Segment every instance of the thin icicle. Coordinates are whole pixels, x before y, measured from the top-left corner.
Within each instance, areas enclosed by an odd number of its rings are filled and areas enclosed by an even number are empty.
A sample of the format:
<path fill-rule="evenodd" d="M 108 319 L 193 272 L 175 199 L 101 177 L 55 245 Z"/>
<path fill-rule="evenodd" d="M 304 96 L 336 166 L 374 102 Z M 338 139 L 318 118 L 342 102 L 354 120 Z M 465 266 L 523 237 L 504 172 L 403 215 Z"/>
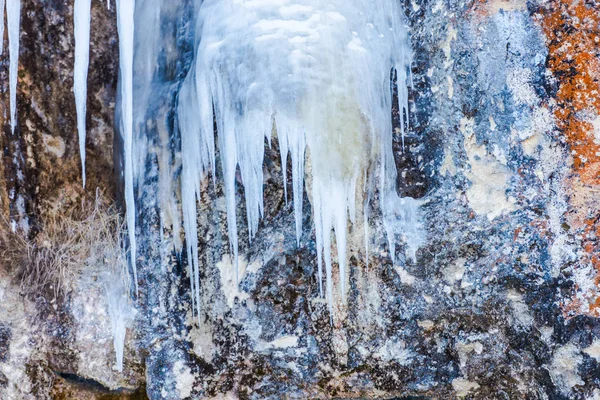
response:
<path fill-rule="evenodd" d="M 0 20 L 0 56 L 3 52 L 4 44 L 4 29 L 5 31 L 4 20 L 5 0 L 0 0 L 0 15 L 2 15 L 2 17 Z"/>
<path fill-rule="evenodd" d="M 82 179 L 84 188 L 86 183 L 86 174 L 85 165 L 86 155 L 85 151 L 86 131 L 86 112 L 87 90 L 87 80 L 89 61 L 90 33 L 91 13 L 91 0 L 75 0 L 74 9 L 75 62 L 74 71 L 74 91 L 76 104 L 77 120 L 77 124 L 79 139 L 80 156 L 82 168 Z"/>
<path fill-rule="evenodd" d="M 130 248 L 130 257 L 136 290 L 138 294 L 138 286 L 136 260 L 136 209 L 134 193 L 133 164 L 133 54 L 134 18 L 135 0 L 117 0 L 117 23 L 119 38 L 120 73 L 121 105 L 121 132 L 124 143 L 124 155 L 125 163 L 124 167 L 125 183 L 126 219 L 127 224 Z"/>
<path fill-rule="evenodd" d="M 287 164 L 288 156 L 291 156 L 292 166 L 292 184 L 297 245 L 299 246 L 302 232 L 303 183 L 304 181 L 304 163 L 306 143 L 305 134 L 302 127 L 294 127 L 295 121 L 291 121 L 281 115 L 277 119 L 281 129 L 277 128 L 281 155 L 283 175 L 284 194 L 287 205 Z"/>
<path fill-rule="evenodd" d="M 369 268 L 369 213 L 369 209 L 372 193 L 372 182 L 370 182 L 371 175 L 365 170 L 363 178 L 363 192 L 366 196 L 364 200 L 363 209 L 363 218 L 364 240 L 364 255 L 365 261 L 367 272 Z"/>
<path fill-rule="evenodd" d="M 16 126 L 16 98 L 18 71 L 19 56 L 20 28 L 20 19 L 21 5 L 20 0 L 7 0 L 6 6 L 9 44 L 9 59 L 10 64 L 9 68 L 10 74 L 9 80 L 10 94 L 10 104 L 11 130 L 13 134 Z"/>

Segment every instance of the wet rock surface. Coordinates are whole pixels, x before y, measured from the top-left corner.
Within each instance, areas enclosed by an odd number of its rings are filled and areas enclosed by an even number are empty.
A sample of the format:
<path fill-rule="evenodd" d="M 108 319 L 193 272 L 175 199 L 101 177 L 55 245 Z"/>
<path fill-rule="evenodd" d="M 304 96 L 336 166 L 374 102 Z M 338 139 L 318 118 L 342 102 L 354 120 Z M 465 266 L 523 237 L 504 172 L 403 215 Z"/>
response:
<path fill-rule="evenodd" d="M 403 142 L 397 129 L 394 140 L 399 195 L 418 198 L 425 241 L 412 261 L 403 237 L 396 238 L 396 261 L 392 264 L 376 197 L 372 204 L 369 262 L 366 266 L 362 223 L 350 226 L 347 302 L 340 300 L 338 271 L 334 266 L 334 314 L 319 295 L 311 204 L 305 192 L 301 246 L 296 245 L 292 203 L 284 200 L 282 167 L 276 139 L 265 152 L 265 213 L 253 242 L 248 241 L 242 183 L 238 182 L 238 221 L 240 241 L 239 283 L 229 254 L 222 178 L 203 182 L 203 196 L 198 206 L 201 292 L 200 316 L 193 315 L 186 256 L 176 255 L 181 237 L 174 237 L 174 216 L 165 214 L 157 187 L 170 187 L 176 202 L 181 166 L 175 108 L 178 91 L 190 65 L 193 50 L 192 1 L 172 2 L 161 11 L 160 55 L 154 78 L 138 86 L 151 88 L 152 95 L 143 106 L 146 123 L 135 134 L 147 138 L 144 179 L 136 184 L 139 288 L 136 323 L 127 336 L 124 372 L 115 371 L 106 295 L 99 280 L 85 269 L 75 281 L 77 290 L 54 301 L 46 292 L 35 298 L 23 296 L 10 265 L 3 266 L 0 281 L 0 394 L 5 398 L 148 398 L 155 399 L 218 398 L 278 399 L 283 398 L 341 398 L 600 399 L 600 324 L 598 320 L 598 284 L 597 219 L 599 110 L 597 106 L 600 74 L 598 48 L 600 4 L 594 1 L 404 1 L 414 55 L 409 129 Z M 81 188 L 72 83 L 72 5 L 63 2 L 23 0 L 19 89 L 19 130 L 12 136 L 7 118 L 3 117 L 0 207 L 7 218 L 29 226 L 33 238 L 41 228 L 36 221 L 47 202 L 79 202 L 97 187 L 118 199 L 121 188 L 112 159 L 118 54 L 114 11 L 97 1 L 93 4 L 88 106 L 88 189 Z M 7 62 L 4 54 L 0 72 L 3 78 L 2 106 L 8 115 Z M 391 116 L 398 127 L 400 115 L 395 109 Z"/>

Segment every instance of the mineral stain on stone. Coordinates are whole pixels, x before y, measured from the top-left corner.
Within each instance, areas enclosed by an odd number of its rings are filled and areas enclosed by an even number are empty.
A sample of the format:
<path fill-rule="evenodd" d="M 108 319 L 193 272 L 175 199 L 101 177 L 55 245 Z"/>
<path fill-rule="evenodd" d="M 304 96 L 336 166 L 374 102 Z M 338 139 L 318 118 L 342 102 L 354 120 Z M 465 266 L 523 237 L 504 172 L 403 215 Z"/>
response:
<path fill-rule="evenodd" d="M 591 263 L 598 273 L 591 288 L 580 288 L 582 296 L 575 296 L 570 303 L 565 305 L 565 311 L 568 317 L 582 313 L 600 317 L 600 241 L 600 227 L 598 195 L 600 188 L 600 137 L 596 122 L 600 116 L 600 4 L 595 1 L 582 1 L 556 0 L 540 7 L 536 16 L 546 35 L 549 53 L 547 65 L 554 77 L 555 101 L 554 114 L 557 126 L 567 141 L 573 156 L 573 175 L 569 177 L 565 183 L 569 188 L 573 208 L 570 227 L 583 235 L 582 244 L 586 254 L 580 263 Z"/>

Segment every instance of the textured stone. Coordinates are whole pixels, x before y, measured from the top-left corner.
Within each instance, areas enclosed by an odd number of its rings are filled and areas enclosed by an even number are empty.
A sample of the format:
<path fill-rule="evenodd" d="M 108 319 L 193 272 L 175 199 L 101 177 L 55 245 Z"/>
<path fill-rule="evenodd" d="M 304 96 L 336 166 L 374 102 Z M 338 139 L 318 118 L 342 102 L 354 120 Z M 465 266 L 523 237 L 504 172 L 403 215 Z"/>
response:
<path fill-rule="evenodd" d="M 42 398 L 39 387 L 54 387 L 55 398 L 96 398 L 131 395 L 144 384 L 149 399 L 210 398 L 386 398 L 577 399 L 600 398 L 598 251 L 598 165 L 599 155 L 600 5 L 597 1 L 443 0 L 404 0 L 414 54 L 410 123 L 404 151 L 398 131 L 394 139 L 399 194 L 420 199 L 427 242 L 417 251 L 415 263 L 404 255 L 404 242 L 398 242 L 396 264 L 391 263 L 380 215 L 374 212 L 370 224 L 372 251 L 366 268 L 360 223 L 349 233 L 349 296 L 344 305 L 338 295 L 332 316 L 318 293 L 315 245 L 309 199 L 305 197 L 302 243 L 296 245 L 292 204 L 283 201 L 282 168 L 276 141 L 265 152 L 265 214 L 254 241 L 248 243 L 241 183 L 238 188 L 241 263 L 239 285 L 235 281 L 228 245 L 223 190 L 218 172 L 216 184 L 203 182 L 204 193 L 198 208 L 201 287 L 201 314 L 193 318 L 185 257 L 174 254 L 179 238 L 172 238 L 172 217 L 159 212 L 165 199 L 157 196 L 158 186 L 177 193 L 180 168 L 175 110 L 177 92 L 190 64 L 192 51 L 192 3 L 183 0 L 171 2 L 162 10 L 159 61 L 141 135 L 147 139 L 144 179 L 137 184 L 140 294 L 134 340 L 129 337 L 124 375 L 109 370 L 113 362 L 105 313 L 81 305 L 106 301 L 97 285 L 87 286 L 63 304 L 40 304 L 21 297 L 8 272 L 0 277 L 0 392 L 8 398 Z M 22 222 L 21 195 L 33 236 L 37 233 L 36 218 L 45 202 L 76 202 L 87 195 L 80 187 L 72 82 L 72 4 L 47 0 L 26 0 L 24 6 L 19 92 L 19 130 L 12 137 L 6 119 L 0 140 L 4 149 L 0 190 L 1 208 L 6 215 Z M 113 121 L 118 60 L 115 15 L 100 2 L 93 3 L 92 54 L 88 103 L 88 192 L 97 186 L 119 199 L 120 180 L 111 173 Z M 6 78 L 8 64 L 3 55 L 0 74 Z M 1 105 L 6 109 L 8 93 L 4 90 Z M 398 110 L 393 111 L 394 124 L 399 127 Z M 50 314 L 41 319 L 39 309 Z M 341 278 L 334 273 L 334 287 Z"/>

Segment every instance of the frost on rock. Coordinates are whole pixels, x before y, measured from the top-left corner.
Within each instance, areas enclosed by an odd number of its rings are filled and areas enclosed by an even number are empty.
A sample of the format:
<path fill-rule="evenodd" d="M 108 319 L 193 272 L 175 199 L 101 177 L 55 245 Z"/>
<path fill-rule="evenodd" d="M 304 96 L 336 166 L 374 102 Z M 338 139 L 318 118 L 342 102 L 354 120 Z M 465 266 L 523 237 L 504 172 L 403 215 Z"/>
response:
<path fill-rule="evenodd" d="M 9 48 L 9 73 L 10 103 L 11 131 L 14 133 L 16 125 L 16 96 L 18 71 L 20 28 L 20 19 L 21 5 L 20 0 L 7 0 L 6 4 Z"/>
<path fill-rule="evenodd" d="M 302 193 L 305 176 L 305 155 L 311 168 L 306 173 L 314 217 L 318 255 L 319 283 L 322 279 L 322 263 L 325 267 L 329 307 L 332 302 L 332 275 L 331 230 L 335 232 L 339 268 L 342 278 L 346 273 L 346 240 L 348 221 L 355 222 L 357 200 L 370 199 L 373 183 L 377 182 L 386 222 L 400 218 L 409 230 L 405 234 L 410 236 L 415 225 L 402 216 L 403 201 L 396 194 L 396 170 L 392 149 L 392 110 L 391 73 L 397 76 L 399 109 L 407 113 L 407 87 L 411 55 L 401 7 L 397 1 L 383 0 L 376 7 L 368 0 L 337 0 L 326 2 L 314 0 L 257 0 L 241 2 L 232 0 L 207 0 L 199 7 L 196 32 L 196 52 L 193 66 L 180 92 L 178 109 L 182 140 L 182 199 L 193 290 L 198 304 L 198 254 L 196 226 L 196 202 L 200 195 L 200 179 L 215 168 L 213 118 L 214 114 L 224 180 L 230 247 L 237 265 L 238 236 L 236 222 L 235 180 L 238 166 L 244 186 L 250 241 L 255 236 L 263 210 L 263 174 L 264 140 L 270 141 L 273 132 L 278 138 L 283 166 L 291 157 L 293 194 L 298 244 L 302 230 Z M 357 198 L 356 194 L 363 190 L 370 194 Z M 343 299 L 345 279 L 340 279 Z M 390 233 L 390 244 L 393 253 L 393 238 Z M 401 132 L 406 129 L 402 117 Z"/>
<path fill-rule="evenodd" d="M 91 0 L 75 0 L 74 9 L 75 62 L 74 69 L 74 92 L 76 104 L 77 120 L 77 125 L 79 140 L 80 157 L 82 166 L 82 179 L 84 188 L 86 183 L 85 160 L 86 120 L 87 80 L 89 61 L 90 30 L 91 16 Z"/>

